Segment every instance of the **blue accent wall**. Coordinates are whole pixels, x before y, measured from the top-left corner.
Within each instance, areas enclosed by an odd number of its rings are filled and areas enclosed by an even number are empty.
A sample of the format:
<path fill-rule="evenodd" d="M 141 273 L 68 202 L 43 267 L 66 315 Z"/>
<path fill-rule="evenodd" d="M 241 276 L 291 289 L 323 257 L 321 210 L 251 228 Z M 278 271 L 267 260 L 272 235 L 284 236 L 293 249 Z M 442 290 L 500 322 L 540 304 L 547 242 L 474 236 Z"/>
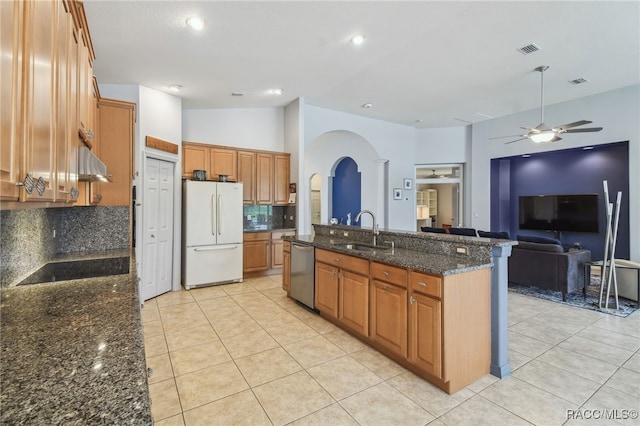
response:
<path fill-rule="evenodd" d="M 330 217 L 338 219 L 339 223 L 342 219 L 342 224 L 346 225 L 347 218 L 347 214 L 351 212 L 351 224 L 354 225 L 355 217 L 361 209 L 361 174 L 358 170 L 357 165 L 353 159 L 349 157 L 344 157 L 336 167 L 335 174 L 333 178 L 332 199 L 332 212 Z"/>
<path fill-rule="evenodd" d="M 564 245 L 572 245 L 577 242 L 584 248 L 591 250 L 593 260 L 602 260 L 604 253 L 604 242 L 607 222 L 602 180 L 607 180 L 609 191 L 609 201 L 615 203 L 617 192 L 622 190 L 622 195 L 616 251 L 616 258 L 628 259 L 630 251 L 629 230 L 629 165 L 628 142 L 615 143 L 595 146 L 590 151 L 580 148 L 533 154 L 526 158 L 519 156 L 495 159 L 491 160 L 491 229 L 497 231 L 508 231 L 514 240 L 518 234 L 554 237 L 553 232 L 547 231 L 520 230 L 518 226 L 518 205 L 520 196 L 539 195 L 598 194 L 599 212 L 599 233 L 561 232 L 560 239 Z"/>

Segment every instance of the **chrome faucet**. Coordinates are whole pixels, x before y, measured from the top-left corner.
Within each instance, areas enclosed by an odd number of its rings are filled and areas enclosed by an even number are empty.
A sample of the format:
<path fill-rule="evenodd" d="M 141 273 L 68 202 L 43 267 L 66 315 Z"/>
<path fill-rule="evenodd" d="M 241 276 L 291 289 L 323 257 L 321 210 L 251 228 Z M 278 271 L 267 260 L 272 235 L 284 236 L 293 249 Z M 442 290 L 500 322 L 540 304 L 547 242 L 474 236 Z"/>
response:
<path fill-rule="evenodd" d="M 367 213 L 371 215 L 373 223 L 372 227 L 373 245 L 376 246 L 376 237 L 379 233 L 377 226 L 375 217 L 374 213 L 369 210 L 363 210 L 359 212 L 355 218 L 354 222 L 359 222 L 360 218 L 363 213 Z"/>

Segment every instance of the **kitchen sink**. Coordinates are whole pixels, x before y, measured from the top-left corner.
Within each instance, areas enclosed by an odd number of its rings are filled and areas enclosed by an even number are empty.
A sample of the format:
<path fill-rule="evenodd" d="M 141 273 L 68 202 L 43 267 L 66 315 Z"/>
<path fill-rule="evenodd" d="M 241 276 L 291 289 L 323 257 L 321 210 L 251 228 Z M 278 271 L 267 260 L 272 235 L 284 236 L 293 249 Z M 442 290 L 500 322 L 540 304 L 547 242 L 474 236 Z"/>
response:
<path fill-rule="evenodd" d="M 331 244 L 334 246 L 345 249 L 364 252 L 383 251 L 390 250 L 392 246 L 380 245 L 375 246 L 362 243 L 348 242 L 335 242 Z"/>

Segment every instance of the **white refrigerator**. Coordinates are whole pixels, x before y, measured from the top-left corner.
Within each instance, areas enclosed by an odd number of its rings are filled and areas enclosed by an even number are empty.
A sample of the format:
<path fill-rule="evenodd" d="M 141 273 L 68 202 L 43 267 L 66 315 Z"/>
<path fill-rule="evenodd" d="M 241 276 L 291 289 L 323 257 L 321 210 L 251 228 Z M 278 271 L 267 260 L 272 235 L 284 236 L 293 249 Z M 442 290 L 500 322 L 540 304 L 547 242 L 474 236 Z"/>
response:
<path fill-rule="evenodd" d="M 242 281 L 243 269 L 243 191 L 241 183 L 222 183 L 207 181 L 197 181 L 185 180 L 183 184 L 182 247 L 182 283 L 187 290 L 196 286 L 218 284 Z"/>

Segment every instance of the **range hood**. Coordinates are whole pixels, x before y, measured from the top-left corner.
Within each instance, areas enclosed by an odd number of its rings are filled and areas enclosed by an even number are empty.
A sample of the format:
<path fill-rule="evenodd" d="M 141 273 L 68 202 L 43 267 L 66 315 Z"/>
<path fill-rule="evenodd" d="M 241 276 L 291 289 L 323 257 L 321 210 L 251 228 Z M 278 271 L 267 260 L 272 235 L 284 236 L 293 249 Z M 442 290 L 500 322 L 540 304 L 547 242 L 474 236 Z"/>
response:
<path fill-rule="evenodd" d="M 78 181 L 93 182 L 99 181 L 104 182 L 111 182 L 111 176 L 108 172 L 105 164 L 87 147 L 82 146 L 78 148 Z"/>

